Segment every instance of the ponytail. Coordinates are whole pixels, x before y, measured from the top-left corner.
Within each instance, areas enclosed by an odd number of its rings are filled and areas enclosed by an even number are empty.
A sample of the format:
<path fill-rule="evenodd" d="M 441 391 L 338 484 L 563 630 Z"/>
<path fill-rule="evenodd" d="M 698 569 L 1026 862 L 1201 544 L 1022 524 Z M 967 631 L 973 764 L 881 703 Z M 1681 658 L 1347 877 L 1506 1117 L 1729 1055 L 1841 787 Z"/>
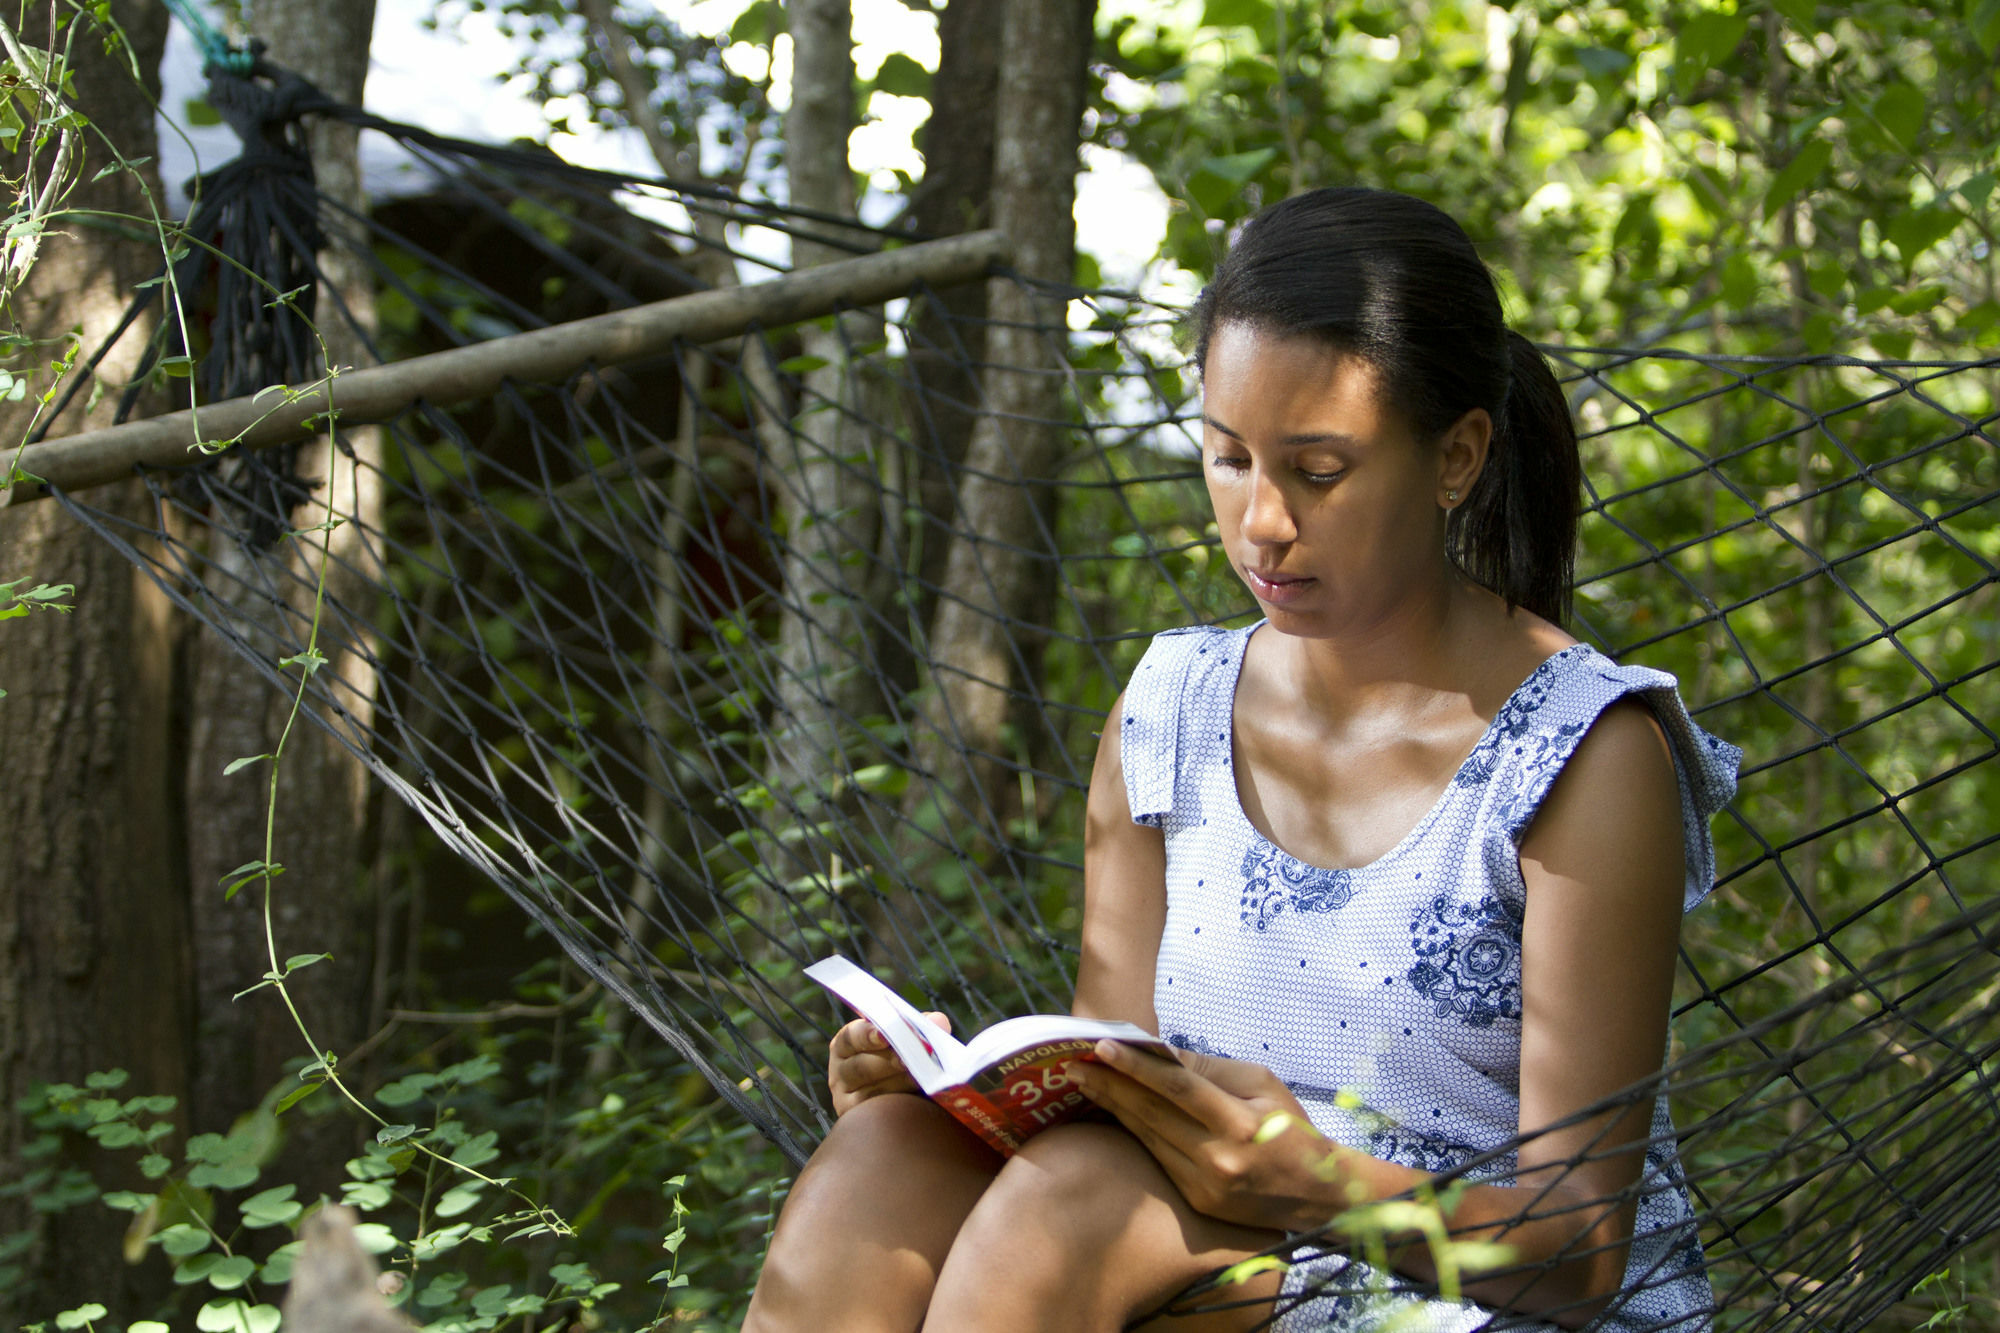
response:
<path fill-rule="evenodd" d="M 1570 609 L 1576 532 L 1582 477 L 1577 437 L 1567 401 L 1545 358 L 1529 339 L 1510 329 L 1505 333 L 1511 376 L 1497 415 L 1485 469 L 1462 505 L 1452 511 L 1446 533 L 1447 553 L 1467 576 L 1508 601 L 1552 622 L 1565 623 Z"/>
<path fill-rule="evenodd" d="M 1405 414 L 1418 439 L 1434 440 L 1474 407 L 1489 412 L 1495 429 L 1485 471 L 1447 521 L 1446 553 L 1469 577 L 1515 605 L 1560 624 L 1569 608 L 1581 473 L 1576 436 L 1563 393 L 1546 361 L 1529 340 L 1507 329 L 1494 281 L 1462 227 L 1432 204 L 1391 191 L 1339 186 L 1311 191 L 1267 207 L 1246 223 L 1190 314 L 1195 363 L 1203 368 L 1214 329 L 1239 320 L 1280 335 L 1310 337 L 1369 362 L 1382 374 L 1387 395 Z"/>

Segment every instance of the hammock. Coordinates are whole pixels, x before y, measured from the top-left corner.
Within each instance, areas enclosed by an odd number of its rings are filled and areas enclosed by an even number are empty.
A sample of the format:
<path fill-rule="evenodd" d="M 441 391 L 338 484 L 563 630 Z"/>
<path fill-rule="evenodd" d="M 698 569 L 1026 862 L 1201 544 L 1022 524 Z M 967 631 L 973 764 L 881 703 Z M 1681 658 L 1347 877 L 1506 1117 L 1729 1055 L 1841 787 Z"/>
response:
<path fill-rule="evenodd" d="M 1190 427 L 1192 379 L 1170 337 L 1177 313 L 1122 293 L 1036 290 L 1007 277 L 1039 316 L 992 324 L 971 290 L 914 279 L 862 306 L 820 296 L 806 327 L 703 326 L 626 362 L 511 375 L 469 404 L 418 396 L 366 432 L 342 416 L 340 481 L 311 499 L 347 524 L 320 619 L 319 652 L 365 663 L 366 695 L 331 670 L 312 677 L 306 709 L 466 865 L 498 886 L 586 972 L 620 998 L 796 1164 L 827 1128 L 823 1043 L 841 1017 L 800 967 L 838 949 L 965 1023 L 1067 1007 L 1079 916 L 1082 790 L 1105 710 L 1155 629 L 1252 613 L 1208 532 Z M 1573 631 L 1623 661 L 1675 671 L 1702 725 L 1746 750 L 1740 793 L 1717 822 L 1718 890 L 1686 927 L 1669 1081 L 1723 1327 L 1862 1329 L 2000 1221 L 1994 953 L 1996 613 L 2000 360 L 1929 362 L 1553 347 L 1582 430 L 1589 481 Z M 321 101 L 307 107 L 387 134 L 433 177 L 428 195 L 365 217 L 320 211 L 327 238 L 371 258 L 399 349 L 471 347 L 551 322 L 544 308 L 396 235 L 387 220 L 439 209 L 504 241 L 603 310 L 699 289 L 697 254 L 765 228 L 829 235 L 859 255 L 883 248 L 875 231 L 670 183 L 581 171 L 539 154 L 453 142 Z M 196 467 L 139 469 L 155 501 L 146 523 L 94 507 L 81 481 L 53 499 L 134 562 L 276 689 L 292 690 L 315 604 L 312 571 L 270 545 L 297 522 L 302 491 L 236 451 Z M 1058 451 L 1023 474 L 967 447 L 983 414 Z M 43 476 L 69 455 L 57 440 L 26 464 Z M 1198 1287 L 1178 1309 L 1229 1297 Z"/>

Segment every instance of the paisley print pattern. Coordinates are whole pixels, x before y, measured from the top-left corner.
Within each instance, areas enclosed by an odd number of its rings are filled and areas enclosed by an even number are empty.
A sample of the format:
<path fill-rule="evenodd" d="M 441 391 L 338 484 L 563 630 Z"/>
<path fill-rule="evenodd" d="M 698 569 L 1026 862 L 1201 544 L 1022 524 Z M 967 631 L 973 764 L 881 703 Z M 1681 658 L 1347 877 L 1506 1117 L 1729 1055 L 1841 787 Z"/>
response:
<path fill-rule="evenodd" d="M 1432 1002 L 1437 1018 L 1454 1019 L 1473 1027 L 1487 1027 L 1501 1019 L 1519 1019 L 1521 1013 L 1520 974 L 1521 916 L 1513 903 L 1491 894 L 1471 904 L 1438 895 L 1418 909 L 1410 923 L 1411 949 L 1417 961 L 1405 974 L 1411 985 Z"/>
<path fill-rule="evenodd" d="M 1244 881 L 1238 912 L 1242 924 L 1263 932 L 1287 908 L 1296 913 L 1331 913 L 1347 905 L 1353 896 L 1351 871 L 1321 869 L 1294 859 L 1264 839 L 1258 838 L 1246 849 L 1240 870 Z"/>

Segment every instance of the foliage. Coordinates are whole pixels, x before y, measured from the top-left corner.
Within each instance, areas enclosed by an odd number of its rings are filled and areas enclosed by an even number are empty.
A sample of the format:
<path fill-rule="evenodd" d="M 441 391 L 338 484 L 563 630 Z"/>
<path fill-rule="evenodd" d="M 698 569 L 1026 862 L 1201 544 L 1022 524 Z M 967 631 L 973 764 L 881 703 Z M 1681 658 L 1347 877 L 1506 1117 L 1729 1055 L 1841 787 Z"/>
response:
<path fill-rule="evenodd" d="M 394 1302 L 434 1333 L 477 1333 L 526 1316 L 539 1328 L 557 1317 L 593 1328 L 718 1327 L 698 1312 L 728 1309 L 731 1288 L 714 1285 L 717 1257 L 742 1251 L 718 1202 L 767 1192 L 774 1173 L 737 1126 L 716 1127 L 698 1104 L 709 1100 L 675 1071 L 636 1068 L 585 1091 L 543 1063 L 510 1075 L 502 1056 L 515 1041 L 490 1034 L 470 1042 L 483 1052 L 432 1068 L 410 1067 L 378 1089 L 374 1102 L 407 1118 L 359 1144 L 333 1197 L 272 1176 L 273 1162 L 293 1120 L 341 1114 L 315 1082 L 281 1084 L 227 1134 L 194 1135 L 174 1154 L 173 1097 L 120 1095 L 128 1080 L 123 1070 L 92 1074 L 83 1085 L 42 1085 L 16 1109 L 37 1131 L 24 1154 L 27 1172 L 0 1194 L 24 1197 L 45 1217 L 96 1205 L 132 1215 L 124 1242 L 127 1262 L 168 1267 L 175 1292 L 154 1317 L 219 1333 L 272 1333 L 279 1325 L 277 1296 L 301 1250 L 295 1237 L 308 1214 L 331 1198 L 363 1214 L 358 1240 L 385 1265 Z M 141 1189 L 108 1189 L 71 1161 L 84 1142 L 137 1157 Z M 508 1194 L 539 1187 L 574 1198 L 575 1228 Z M 0 1282 L 17 1281 L 27 1233 L 0 1239 Z M 625 1283 L 598 1271 L 608 1261 L 634 1277 Z M 672 1217 L 664 1245 L 648 1217 Z M 99 1171 L 123 1176 L 131 1169 L 106 1160 Z M 120 1311 L 118 1321 L 135 1330 L 134 1311 Z"/>
<path fill-rule="evenodd" d="M 1104 32 L 1095 139 L 1150 166 L 1173 205 L 1165 253 L 1195 274 L 1208 271 L 1228 229 L 1261 203 L 1305 187 L 1353 182 L 1402 189 L 1432 200 L 1463 221 L 1513 286 L 1515 319 L 1535 337 L 1585 346 L 1692 345 L 1740 351 L 1851 350 L 1865 340 L 1889 357 L 1977 348 L 2000 324 L 1994 248 L 2000 157 L 2000 10 L 1986 0 L 1912 5 L 1898 0 L 1592 0 L 1588 2 L 1460 0 L 1211 0 L 1129 8 Z"/>

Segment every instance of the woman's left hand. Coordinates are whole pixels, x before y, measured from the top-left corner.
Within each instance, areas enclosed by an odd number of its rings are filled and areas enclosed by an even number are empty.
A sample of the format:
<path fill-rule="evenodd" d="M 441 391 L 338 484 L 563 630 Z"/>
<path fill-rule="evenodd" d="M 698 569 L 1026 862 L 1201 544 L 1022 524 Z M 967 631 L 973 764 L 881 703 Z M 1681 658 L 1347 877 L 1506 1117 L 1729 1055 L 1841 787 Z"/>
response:
<path fill-rule="evenodd" d="M 1095 1051 L 1099 1064 L 1080 1060 L 1070 1066 L 1070 1076 L 1087 1096 L 1115 1116 L 1149 1150 L 1196 1211 L 1231 1223 L 1289 1231 L 1319 1228 L 1347 1206 L 1337 1166 L 1338 1148 L 1313 1129 L 1300 1103 L 1271 1070 L 1255 1064 L 1185 1051 L 1179 1064 L 1117 1042 L 1100 1042 Z"/>

